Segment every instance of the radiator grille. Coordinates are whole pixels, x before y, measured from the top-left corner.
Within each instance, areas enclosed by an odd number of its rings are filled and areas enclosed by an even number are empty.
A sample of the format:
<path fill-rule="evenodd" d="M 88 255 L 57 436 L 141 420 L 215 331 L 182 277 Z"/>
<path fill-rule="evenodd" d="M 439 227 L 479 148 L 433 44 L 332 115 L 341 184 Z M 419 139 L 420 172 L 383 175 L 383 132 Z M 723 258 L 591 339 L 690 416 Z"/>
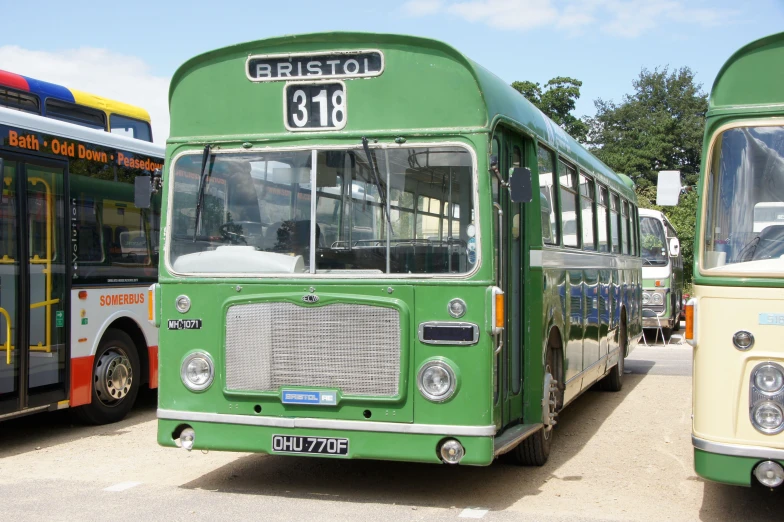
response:
<path fill-rule="evenodd" d="M 362 305 L 338 304 L 316 307 L 305 307 L 278 302 L 236 305 L 229 308 L 226 321 L 226 381 L 228 390 L 245 391 L 276 391 L 282 386 L 326 387 L 340 389 L 344 395 L 381 396 L 397 396 L 400 371 L 400 321 L 398 311 L 390 308 Z"/>

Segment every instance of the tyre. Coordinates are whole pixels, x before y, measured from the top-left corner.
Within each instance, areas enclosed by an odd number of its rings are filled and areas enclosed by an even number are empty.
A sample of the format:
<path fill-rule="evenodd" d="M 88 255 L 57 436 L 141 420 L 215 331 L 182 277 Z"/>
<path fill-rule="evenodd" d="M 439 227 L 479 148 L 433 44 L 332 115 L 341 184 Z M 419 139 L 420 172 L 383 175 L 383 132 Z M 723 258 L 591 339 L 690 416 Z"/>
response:
<path fill-rule="evenodd" d="M 606 391 L 617 392 L 622 389 L 626 350 L 628 341 L 625 321 L 622 321 L 619 334 L 619 359 L 617 363 L 612 369 L 599 383 L 599 390 Z"/>
<path fill-rule="evenodd" d="M 547 462 L 550 453 L 557 413 L 563 403 L 563 385 L 561 377 L 559 360 L 557 361 L 553 350 L 548 347 L 545 370 L 545 398 L 542 403 L 548 405 L 548 412 L 544 415 L 549 417 L 551 421 L 547 423 L 537 432 L 524 440 L 510 452 L 510 458 L 515 464 L 529 466 L 542 466 Z"/>
<path fill-rule="evenodd" d="M 673 331 L 673 328 L 669 328 L 665 327 L 663 329 L 662 327 L 662 332 L 665 342 L 669 342 L 670 339 Z"/>
<path fill-rule="evenodd" d="M 109 329 L 105 333 L 96 352 L 94 360 L 91 403 L 75 409 L 79 418 L 88 424 L 105 424 L 120 421 L 128 414 L 136 399 L 140 385 L 141 375 L 140 360 L 135 346 L 130 336 L 121 330 Z"/>
<path fill-rule="evenodd" d="M 677 332 L 680 331 L 681 326 L 680 325 L 679 312 L 676 316 L 676 320 L 675 318 L 674 323 L 672 330 L 673 332 Z"/>

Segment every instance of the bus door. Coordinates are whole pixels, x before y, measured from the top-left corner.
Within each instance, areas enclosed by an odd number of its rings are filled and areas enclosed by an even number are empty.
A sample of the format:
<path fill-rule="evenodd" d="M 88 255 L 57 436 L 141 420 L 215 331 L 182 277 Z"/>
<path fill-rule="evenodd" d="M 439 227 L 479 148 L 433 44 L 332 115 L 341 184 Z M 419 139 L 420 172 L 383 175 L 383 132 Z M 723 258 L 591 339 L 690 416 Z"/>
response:
<path fill-rule="evenodd" d="M 500 187 L 495 175 L 492 180 L 493 185 L 494 217 L 496 236 L 495 251 L 496 283 L 505 293 L 506 311 L 506 326 L 500 336 L 500 350 L 496 355 L 496 419 L 500 419 L 500 427 L 522 418 L 523 332 L 524 325 L 522 313 L 523 307 L 523 236 L 522 207 L 520 203 L 512 203 L 509 198 L 509 191 Z M 497 155 L 499 162 L 499 171 L 504 181 L 508 180 L 510 167 L 524 167 L 524 148 L 521 138 L 510 133 L 498 134 L 493 144 L 493 155 Z"/>
<path fill-rule="evenodd" d="M 46 409 L 52 404 L 67 399 L 67 358 L 66 341 L 67 323 L 66 288 L 67 284 L 65 239 L 67 222 L 64 201 L 64 181 L 65 163 L 0 153 L 2 164 L 2 198 L 0 202 L 0 416 L 27 409 Z"/>

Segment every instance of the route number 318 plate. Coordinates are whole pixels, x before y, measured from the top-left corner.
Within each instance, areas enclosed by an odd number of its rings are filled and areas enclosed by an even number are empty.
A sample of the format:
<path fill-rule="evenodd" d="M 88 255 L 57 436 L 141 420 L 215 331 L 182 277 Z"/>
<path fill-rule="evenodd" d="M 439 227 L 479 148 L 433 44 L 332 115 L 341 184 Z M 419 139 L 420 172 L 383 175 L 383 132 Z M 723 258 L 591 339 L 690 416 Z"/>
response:
<path fill-rule="evenodd" d="M 330 83 L 322 82 L 309 84 L 305 83 L 293 83 L 285 86 L 285 120 L 286 128 L 291 131 L 337 130 L 341 129 L 346 125 L 347 115 L 345 88 L 343 82 L 336 82 Z"/>

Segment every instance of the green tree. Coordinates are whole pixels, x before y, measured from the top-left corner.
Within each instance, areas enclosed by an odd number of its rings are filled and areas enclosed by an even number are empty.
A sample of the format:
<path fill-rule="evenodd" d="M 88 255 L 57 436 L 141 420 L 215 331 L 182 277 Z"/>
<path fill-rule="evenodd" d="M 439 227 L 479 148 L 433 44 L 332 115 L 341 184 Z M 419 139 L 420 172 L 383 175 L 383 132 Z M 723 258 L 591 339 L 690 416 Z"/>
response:
<path fill-rule="evenodd" d="M 651 185 L 637 190 L 638 204 L 640 208 L 648 208 L 663 212 L 675 228 L 680 242 L 684 265 L 684 280 L 687 285 L 691 285 L 693 274 L 694 250 L 695 226 L 698 194 L 696 190 L 689 190 L 680 196 L 678 205 L 674 207 L 661 207 L 656 205 L 656 187 Z"/>
<path fill-rule="evenodd" d="M 707 96 L 695 82 L 694 73 L 688 66 L 672 72 L 666 67 L 650 71 L 643 68 L 638 78 L 633 81 L 634 93 L 625 95 L 620 104 L 600 99 L 594 100 L 597 111 L 595 117 L 586 119 L 589 126 L 588 145 L 591 151 L 615 171 L 627 174 L 642 188 L 656 184 L 657 172 L 661 170 L 680 170 L 685 185 L 695 185 L 698 179 L 706 111 L 708 107 Z"/>
<path fill-rule="evenodd" d="M 576 79 L 568 77 L 557 77 L 550 80 L 543 86 L 538 83 L 527 81 L 515 81 L 510 85 L 523 95 L 546 115 L 554 121 L 579 142 L 585 142 L 589 128 L 587 124 L 573 115 L 576 100 L 580 98 L 580 89 L 582 82 Z"/>

